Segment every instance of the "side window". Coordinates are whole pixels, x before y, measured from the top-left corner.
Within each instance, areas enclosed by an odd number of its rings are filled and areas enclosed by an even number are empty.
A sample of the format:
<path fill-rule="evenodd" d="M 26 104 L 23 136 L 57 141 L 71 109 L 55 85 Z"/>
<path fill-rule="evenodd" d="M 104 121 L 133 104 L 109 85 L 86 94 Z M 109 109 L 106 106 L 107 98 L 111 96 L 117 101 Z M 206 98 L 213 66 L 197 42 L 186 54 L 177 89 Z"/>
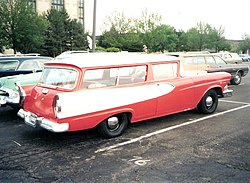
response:
<path fill-rule="evenodd" d="M 110 86 L 120 85 L 136 83 L 145 81 L 146 77 L 146 71 L 147 67 L 145 66 L 132 66 L 130 67 L 113 68 L 107 69 L 101 69 L 89 70 L 85 71 L 83 82 L 83 88 L 96 88 Z"/>
<path fill-rule="evenodd" d="M 214 56 L 214 58 L 217 64 L 223 65 L 227 64 L 226 63 L 222 58 L 218 56 Z"/>
<path fill-rule="evenodd" d="M 206 57 L 206 61 L 208 65 L 215 65 L 216 63 L 213 57 L 211 56 L 206 56 L 205 59 Z"/>
<path fill-rule="evenodd" d="M 118 85 L 128 84 L 133 83 L 137 83 L 145 81 L 146 77 L 146 73 L 147 67 L 145 66 L 133 66 L 131 67 L 125 67 L 119 68 L 119 72 Z"/>
<path fill-rule="evenodd" d="M 118 69 L 119 68 L 112 68 L 108 69 L 101 69 L 89 70 L 85 71 L 83 82 L 83 88 L 96 88 L 108 86 L 115 86 L 116 84 Z"/>
<path fill-rule="evenodd" d="M 205 58 L 200 56 L 201 57 L 185 57 L 184 59 L 184 63 L 187 65 L 201 64 L 205 64 Z"/>
<path fill-rule="evenodd" d="M 152 68 L 155 81 L 156 80 L 170 79 L 178 77 L 177 76 L 177 64 L 175 63 L 169 63 L 167 64 L 161 64 L 153 65 Z"/>
<path fill-rule="evenodd" d="M 12 70 L 16 70 L 16 69 L 18 65 L 18 61 L 12 60 L 2 60 L 4 61 L 0 61 L 0 69 L 1 71 Z"/>
<path fill-rule="evenodd" d="M 25 61 L 19 66 L 18 70 L 33 70 L 34 69 L 39 70 L 40 68 L 40 67 L 36 60 L 27 60 Z"/>

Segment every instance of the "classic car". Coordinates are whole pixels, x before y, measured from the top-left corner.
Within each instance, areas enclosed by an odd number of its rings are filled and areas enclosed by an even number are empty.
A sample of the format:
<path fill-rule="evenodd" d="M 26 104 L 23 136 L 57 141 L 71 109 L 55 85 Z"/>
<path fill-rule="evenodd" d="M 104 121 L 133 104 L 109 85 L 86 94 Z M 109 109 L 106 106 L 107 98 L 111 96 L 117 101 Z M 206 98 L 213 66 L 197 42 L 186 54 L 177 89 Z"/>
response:
<path fill-rule="evenodd" d="M 178 58 L 164 55 L 125 53 L 90 53 L 86 54 L 74 54 L 70 57 L 55 60 L 46 64 L 41 79 L 38 83 L 32 90 L 31 95 L 24 99 L 23 108 L 18 111 L 18 116 L 24 119 L 25 123 L 33 127 L 38 126 L 53 132 L 61 132 L 83 130 L 96 127 L 100 134 L 109 138 L 121 135 L 129 124 L 144 120 L 172 114 L 189 110 L 197 109 L 200 113 L 211 114 L 216 110 L 219 97 L 228 97 L 232 95 L 232 91 L 226 87 L 232 76 L 227 72 L 209 73 L 189 77 L 180 75 L 180 64 Z M 20 96 L 25 97 L 26 95 L 22 87 L 19 87 Z"/>
<path fill-rule="evenodd" d="M 248 54 L 239 54 L 239 55 L 241 58 L 243 62 L 249 62 L 250 60 L 250 55 Z"/>
<path fill-rule="evenodd" d="M 20 97 L 20 92 L 19 94 L 17 85 L 21 85 L 27 96 L 29 96 L 31 92 L 31 90 L 38 82 L 39 81 L 42 74 L 42 72 L 35 72 L 37 73 L 24 74 L 9 76 L 4 77 L 0 78 L 0 107 L 10 106 L 13 108 L 18 109 L 22 107 L 23 100 L 24 99 Z"/>
<path fill-rule="evenodd" d="M 243 77 L 247 75 L 249 70 L 249 66 L 244 64 L 230 64 L 226 63 L 224 59 L 219 56 L 218 54 L 209 53 L 187 52 L 189 53 L 182 52 L 178 52 L 180 53 L 167 53 L 167 55 L 170 55 L 175 56 L 179 58 L 181 62 L 183 70 L 183 72 L 187 73 L 198 74 L 203 73 L 204 71 L 209 73 L 216 72 L 226 72 L 230 73 L 232 77 L 230 82 L 234 85 L 239 85 L 241 82 Z"/>
<path fill-rule="evenodd" d="M 3 56 L 4 55 L 0 56 L 0 77 L 15 75 L 22 74 L 26 74 L 34 72 L 40 72 L 42 71 L 44 62 L 48 61 L 54 59 L 50 57 L 49 57 L 33 55 L 21 55 Z"/>
<path fill-rule="evenodd" d="M 224 59 L 226 63 L 231 64 L 237 64 L 242 63 L 242 59 L 241 58 L 237 53 L 225 52 L 219 52 L 217 53 L 213 53 L 217 55 L 218 55 Z"/>

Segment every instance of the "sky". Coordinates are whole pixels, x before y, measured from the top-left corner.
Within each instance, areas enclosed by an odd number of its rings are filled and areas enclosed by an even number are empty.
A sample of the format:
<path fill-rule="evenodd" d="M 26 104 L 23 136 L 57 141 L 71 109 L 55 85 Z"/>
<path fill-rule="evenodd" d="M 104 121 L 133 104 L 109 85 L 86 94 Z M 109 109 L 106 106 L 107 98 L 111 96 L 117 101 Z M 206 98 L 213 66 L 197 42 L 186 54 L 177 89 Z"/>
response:
<path fill-rule="evenodd" d="M 219 29 L 221 25 L 225 31 L 224 36 L 228 39 L 238 40 L 242 38 L 244 34 L 250 34 L 250 0 L 96 0 L 97 4 L 96 23 L 96 34 L 99 35 L 102 33 L 104 26 L 104 22 L 107 21 L 107 16 L 111 16 L 115 14 L 115 12 L 122 13 L 128 18 L 139 18 L 145 10 L 150 14 L 158 14 L 162 17 L 161 23 L 172 26 L 177 30 L 182 30 L 186 31 L 191 28 L 196 26 L 200 22 L 207 23 L 217 29 Z M 93 5 L 94 0 L 85 0 L 85 30 L 91 33 L 93 29 Z"/>

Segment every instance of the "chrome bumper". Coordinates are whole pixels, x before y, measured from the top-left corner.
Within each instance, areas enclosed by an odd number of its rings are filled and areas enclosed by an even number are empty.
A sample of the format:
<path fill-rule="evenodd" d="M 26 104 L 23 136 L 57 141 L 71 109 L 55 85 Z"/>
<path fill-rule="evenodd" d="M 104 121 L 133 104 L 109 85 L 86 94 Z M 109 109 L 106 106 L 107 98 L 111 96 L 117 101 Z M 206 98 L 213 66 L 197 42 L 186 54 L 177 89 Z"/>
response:
<path fill-rule="evenodd" d="M 233 90 L 227 89 L 223 91 L 223 98 L 230 97 L 232 96 L 233 92 Z"/>
<path fill-rule="evenodd" d="M 2 107 L 8 105 L 12 105 L 19 106 L 20 104 L 20 97 L 18 93 L 11 90 L 5 90 L 1 89 L 2 93 L 3 91 L 9 94 L 7 95 L 1 95 L 0 93 L 0 107 Z"/>
<path fill-rule="evenodd" d="M 62 123 L 60 124 L 49 120 L 43 117 L 39 117 L 34 114 L 30 112 L 25 111 L 22 109 L 20 109 L 17 114 L 19 117 L 23 118 L 25 123 L 35 128 L 35 127 L 39 126 L 43 128 L 52 132 L 65 132 L 69 130 L 69 124 L 67 123 Z"/>

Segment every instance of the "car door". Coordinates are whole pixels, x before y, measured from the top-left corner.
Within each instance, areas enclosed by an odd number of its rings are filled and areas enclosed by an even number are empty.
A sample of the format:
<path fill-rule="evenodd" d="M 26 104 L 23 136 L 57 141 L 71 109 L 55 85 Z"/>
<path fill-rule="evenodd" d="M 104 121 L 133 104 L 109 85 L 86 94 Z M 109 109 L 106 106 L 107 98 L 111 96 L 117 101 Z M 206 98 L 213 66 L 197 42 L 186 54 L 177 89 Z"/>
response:
<path fill-rule="evenodd" d="M 157 98 L 157 113 L 156 111 L 157 116 L 160 116 L 174 113 L 182 111 L 189 109 L 193 106 L 193 103 L 194 91 L 192 78 L 188 77 L 182 77 L 178 76 L 177 71 L 177 65 L 176 63 L 168 64 L 156 64 L 152 66 L 153 73 L 156 84 L 158 88 L 158 90 L 162 90 L 166 92 L 161 96 Z"/>

